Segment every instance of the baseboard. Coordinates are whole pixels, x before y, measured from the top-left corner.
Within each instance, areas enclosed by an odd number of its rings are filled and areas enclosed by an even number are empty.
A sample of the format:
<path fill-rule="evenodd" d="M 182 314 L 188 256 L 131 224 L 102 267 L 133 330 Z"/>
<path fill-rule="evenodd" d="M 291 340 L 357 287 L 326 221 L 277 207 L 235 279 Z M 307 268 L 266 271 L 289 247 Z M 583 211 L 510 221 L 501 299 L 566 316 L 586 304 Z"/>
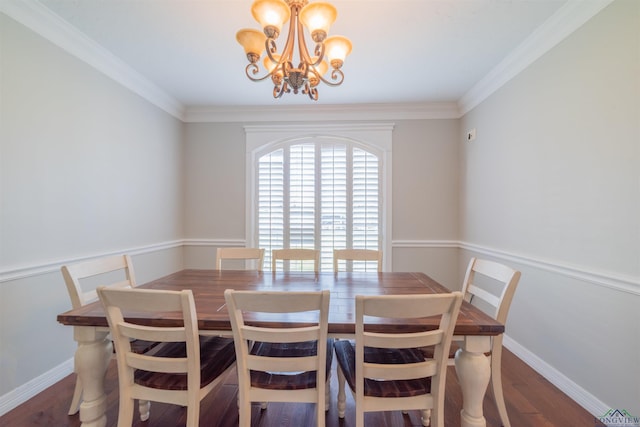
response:
<path fill-rule="evenodd" d="M 72 373 L 74 368 L 74 360 L 72 358 L 30 381 L 0 397 L 0 416 L 1 416 L 45 390 Z"/>
<path fill-rule="evenodd" d="M 503 346 L 513 353 L 546 379 L 595 417 L 598 417 L 607 412 L 612 406 L 604 403 L 577 384 L 522 345 L 505 334 L 503 341 Z"/>

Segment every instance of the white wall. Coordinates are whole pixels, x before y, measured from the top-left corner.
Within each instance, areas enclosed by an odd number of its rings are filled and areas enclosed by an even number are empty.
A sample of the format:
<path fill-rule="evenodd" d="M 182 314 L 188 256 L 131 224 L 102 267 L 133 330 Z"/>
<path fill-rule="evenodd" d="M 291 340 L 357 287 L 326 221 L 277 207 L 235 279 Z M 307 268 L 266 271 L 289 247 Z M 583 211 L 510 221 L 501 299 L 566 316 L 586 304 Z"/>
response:
<path fill-rule="evenodd" d="M 477 141 L 462 144 L 461 238 L 482 255 L 496 251 L 520 263 L 523 275 L 512 306 L 507 335 L 609 408 L 625 408 L 633 414 L 640 414 L 640 200 L 640 4 L 634 0 L 620 0 L 615 2 L 461 119 L 461 133 L 476 127 Z M 473 250 L 464 252 L 461 264 L 474 254 Z"/>
<path fill-rule="evenodd" d="M 139 281 L 146 281 L 182 268 L 182 249 L 170 243 L 182 238 L 183 210 L 182 123 L 4 15 L 0 14 L 0 371 L 0 397 L 73 357 L 72 329 L 56 323 L 56 315 L 70 308 L 70 302 L 59 269 L 59 264 L 91 256 L 136 250 Z"/>

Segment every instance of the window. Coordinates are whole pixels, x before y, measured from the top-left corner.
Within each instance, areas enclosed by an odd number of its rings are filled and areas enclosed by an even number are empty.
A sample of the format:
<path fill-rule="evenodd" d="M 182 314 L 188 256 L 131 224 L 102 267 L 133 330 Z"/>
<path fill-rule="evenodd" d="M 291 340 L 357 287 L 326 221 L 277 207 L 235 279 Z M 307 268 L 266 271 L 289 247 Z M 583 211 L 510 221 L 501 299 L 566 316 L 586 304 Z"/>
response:
<path fill-rule="evenodd" d="M 318 126 L 312 125 L 266 125 L 244 126 L 247 133 L 247 211 L 247 245 L 265 248 L 265 270 L 271 270 L 271 250 L 282 248 L 308 248 L 321 250 L 321 271 L 333 271 L 333 248 L 357 248 L 383 250 L 385 266 L 390 265 L 390 251 L 385 247 L 389 244 L 390 202 L 391 125 L 384 124 Z M 290 264 L 290 270 L 312 270 L 312 264 Z M 371 264 L 366 270 L 374 270 L 378 267 Z"/>
<path fill-rule="evenodd" d="M 258 173 L 257 198 L 258 246 L 266 249 L 265 268 L 269 269 L 271 265 L 270 253 L 272 249 L 289 248 L 319 249 L 321 253 L 321 271 L 332 271 L 333 248 L 380 249 L 380 164 L 378 156 L 351 142 L 314 138 L 303 142 L 297 141 L 283 144 L 260 156 L 257 162 Z M 306 263 L 301 268 L 312 269 L 312 264 Z"/>

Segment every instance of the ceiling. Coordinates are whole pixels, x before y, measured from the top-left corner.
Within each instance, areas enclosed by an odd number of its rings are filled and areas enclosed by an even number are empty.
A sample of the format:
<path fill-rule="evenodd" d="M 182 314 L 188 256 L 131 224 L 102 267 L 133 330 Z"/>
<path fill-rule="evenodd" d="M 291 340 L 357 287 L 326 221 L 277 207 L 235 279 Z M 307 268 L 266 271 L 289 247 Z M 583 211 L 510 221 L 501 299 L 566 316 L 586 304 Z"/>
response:
<path fill-rule="evenodd" d="M 329 34 L 345 35 L 352 40 L 353 50 L 343 66 L 346 81 L 339 87 L 319 86 L 319 100 L 314 103 L 325 105 L 448 102 L 458 101 L 541 26 L 570 0 L 330 0 L 338 10 L 338 17 Z M 36 0 L 76 29 L 121 60 L 180 104 L 187 107 L 230 106 L 306 105 L 314 102 L 305 95 L 285 94 L 281 99 L 273 100 L 271 80 L 255 83 L 245 77 L 246 56 L 234 37 L 238 29 L 249 27 L 259 29 L 250 12 L 252 0 Z M 277 46 L 283 45 L 282 35 Z"/>

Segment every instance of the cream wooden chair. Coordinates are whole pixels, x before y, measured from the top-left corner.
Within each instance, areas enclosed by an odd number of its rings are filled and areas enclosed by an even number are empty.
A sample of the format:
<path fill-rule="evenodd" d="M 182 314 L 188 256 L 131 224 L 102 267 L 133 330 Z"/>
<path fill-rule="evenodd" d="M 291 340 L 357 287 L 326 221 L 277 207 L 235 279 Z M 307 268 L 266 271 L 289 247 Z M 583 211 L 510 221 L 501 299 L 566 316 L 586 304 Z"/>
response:
<path fill-rule="evenodd" d="M 521 276 L 521 273 L 505 265 L 492 261 L 472 258 L 468 265 L 462 289 L 464 299 L 505 325 L 511 303 Z M 491 375 L 491 387 L 497 409 L 503 426 L 507 427 L 511 426 L 505 404 L 501 378 L 501 363 L 503 334 L 491 338 L 491 350 L 486 356 L 490 357 Z M 449 365 L 455 365 L 455 354 L 460 348 L 455 336 L 449 352 Z M 428 357 L 431 353 L 431 349 L 424 349 L 424 354 Z"/>
<path fill-rule="evenodd" d="M 316 417 L 318 427 L 325 427 L 325 413 L 328 401 L 328 390 L 327 386 L 333 354 L 332 340 L 327 338 L 328 329 L 329 291 L 313 292 L 270 292 L 225 290 L 225 298 L 230 315 L 236 349 L 239 398 L 239 427 L 251 426 L 251 402 L 299 402 L 316 403 Z M 298 313 L 304 326 L 288 327 L 284 322 L 281 328 L 252 326 L 251 321 L 256 315 L 260 316 L 270 316 L 274 313 Z"/>
<path fill-rule="evenodd" d="M 382 272 L 382 251 L 362 249 L 334 249 L 333 256 L 333 268 L 335 273 L 339 272 L 339 260 L 350 261 L 361 261 L 365 262 L 365 269 L 368 261 L 377 261 L 377 271 Z"/>
<path fill-rule="evenodd" d="M 83 289 L 83 281 L 88 280 L 100 280 L 102 285 L 106 285 L 105 281 L 110 282 L 109 287 L 122 288 L 131 288 L 136 286 L 135 274 L 132 261 L 129 255 L 117 255 L 84 262 L 62 266 L 61 270 L 72 305 L 74 310 L 99 299 L 93 285 L 93 289 Z M 68 414 L 72 415 L 78 412 L 82 399 L 83 387 L 79 378 L 77 378 L 71 404 Z M 147 351 L 158 343 L 141 340 L 131 343 L 136 352 L 142 353 Z M 143 422 L 148 416 L 148 411 L 141 408 L 141 418 Z"/>
<path fill-rule="evenodd" d="M 472 258 L 467 269 L 463 286 L 464 299 L 487 313 L 506 326 L 507 319 L 511 303 L 521 276 L 521 272 L 499 263 L 487 260 Z M 501 376 L 501 363 L 503 334 L 492 337 L 492 342 L 490 355 L 491 375 L 491 388 L 503 427 L 511 427 L 505 404 Z M 491 292 L 490 283 L 485 287 L 482 282 L 482 276 L 491 282 L 495 282 L 498 286 L 495 292 Z M 454 344 L 454 352 L 458 346 Z"/>
<path fill-rule="evenodd" d="M 462 299 L 462 292 L 446 294 L 396 295 L 374 296 L 356 296 L 356 333 L 355 344 L 346 340 L 336 341 L 335 347 L 338 369 L 339 392 L 338 397 L 338 415 L 343 419 L 345 412 L 345 379 L 354 395 L 356 411 L 356 427 L 364 427 L 364 412 L 417 409 L 422 411 L 423 425 L 427 426 L 431 417 L 435 427 L 444 427 L 443 413 L 448 351 Z M 365 316 L 385 318 L 413 318 L 441 316 L 438 330 L 408 333 L 376 333 L 367 331 L 363 320 Z M 425 358 L 419 347 L 434 346 L 434 358 Z"/>
<path fill-rule="evenodd" d="M 197 427 L 199 423 L 200 401 L 219 385 L 233 369 L 235 364 L 235 352 L 232 338 L 218 337 L 199 337 L 197 316 L 192 290 L 170 291 L 139 289 L 114 289 L 99 287 L 97 291 L 106 313 L 110 329 L 116 348 L 119 390 L 119 400 L 118 427 L 131 426 L 135 399 L 176 404 L 187 408 L 186 427 Z M 182 312 L 184 323 L 183 327 L 168 327 L 159 325 L 139 325 L 123 319 L 127 312 L 146 312 L 157 313 L 160 318 L 164 312 Z M 133 352 L 130 343 L 134 338 L 166 343 L 143 356 Z"/>
<path fill-rule="evenodd" d="M 314 262 L 314 272 L 319 273 L 320 255 L 320 251 L 312 249 L 280 249 L 278 250 L 272 250 L 272 271 L 275 272 L 276 270 L 278 260 L 288 261 L 287 260 L 305 261 L 305 260 Z"/>
<path fill-rule="evenodd" d="M 216 255 L 216 270 L 222 270 L 222 260 L 255 260 L 257 271 L 263 271 L 264 256 L 265 250 L 258 248 L 228 247 L 223 248 L 217 248 Z"/>

